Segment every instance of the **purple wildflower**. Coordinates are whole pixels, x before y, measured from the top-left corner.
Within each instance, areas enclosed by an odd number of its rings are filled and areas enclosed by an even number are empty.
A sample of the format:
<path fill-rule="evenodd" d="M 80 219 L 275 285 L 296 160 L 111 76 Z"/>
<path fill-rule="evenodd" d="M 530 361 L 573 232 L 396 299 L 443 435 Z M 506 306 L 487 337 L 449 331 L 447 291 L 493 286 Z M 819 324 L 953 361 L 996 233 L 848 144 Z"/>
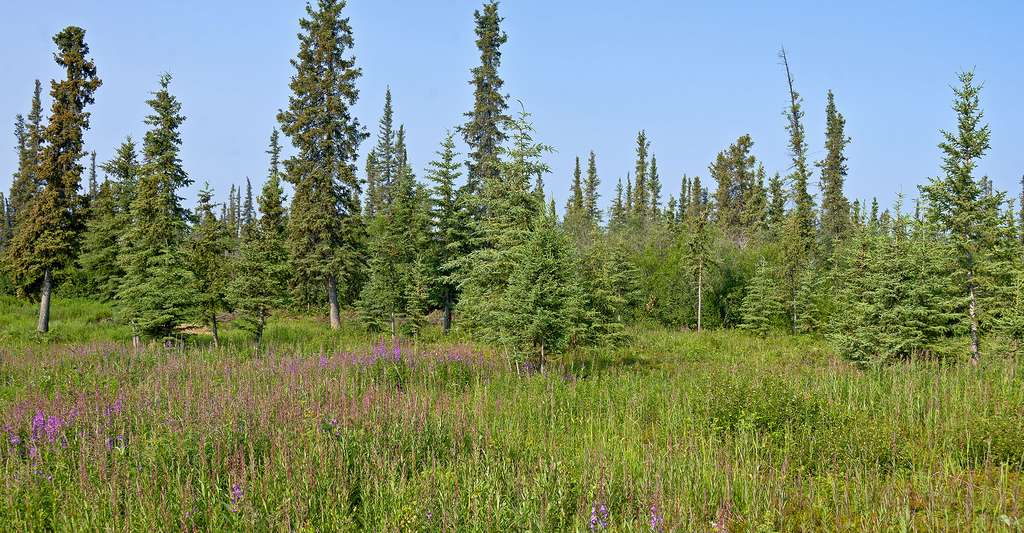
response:
<path fill-rule="evenodd" d="M 400 344 L 396 342 L 393 348 L 393 355 L 394 359 L 396 362 L 401 360 L 401 351 Z"/>
<path fill-rule="evenodd" d="M 230 492 L 231 508 L 232 512 L 238 512 L 239 510 L 238 505 L 241 501 L 244 495 L 243 489 L 239 483 L 234 483 L 231 488 Z"/>
<path fill-rule="evenodd" d="M 652 503 L 650 507 L 650 519 L 649 524 L 651 531 L 659 532 L 664 531 L 664 518 L 659 512 L 656 504 Z"/>
<path fill-rule="evenodd" d="M 606 504 L 602 503 L 598 506 L 593 506 L 592 504 L 590 522 L 589 526 L 591 531 L 602 530 L 606 529 L 608 525 L 609 514 Z"/>
<path fill-rule="evenodd" d="M 328 359 L 326 356 L 322 355 L 319 358 L 319 367 L 322 368 L 326 368 L 328 365 Z"/>

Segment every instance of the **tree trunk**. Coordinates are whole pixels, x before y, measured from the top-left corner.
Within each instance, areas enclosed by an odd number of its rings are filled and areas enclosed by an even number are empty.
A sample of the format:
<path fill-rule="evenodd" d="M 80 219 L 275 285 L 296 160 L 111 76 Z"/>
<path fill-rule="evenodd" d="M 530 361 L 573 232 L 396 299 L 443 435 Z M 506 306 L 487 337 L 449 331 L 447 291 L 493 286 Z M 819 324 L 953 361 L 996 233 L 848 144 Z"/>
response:
<path fill-rule="evenodd" d="M 968 309 L 970 322 L 971 352 L 971 365 L 978 365 L 980 358 L 980 349 L 978 327 L 976 288 L 973 280 L 974 276 L 973 268 L 969 268 L 967 272 L 969 300 L 969 307 Z"/>
<path fill-rule="evenodd" d="M 218 323 L 216 313 L 211 313 L 211 319 L 212 339 L 213 345 L 216 349 L 220 347 L 218 330 Z"/>
<path fill-rule="evenodd" d="M 260 313 L 256 328 L 254 334 L 256 347 L 259 348 L 261 343 L 263 332 L 265 327 L 266 317 L 263 313 Z"/>
<path fill-rule="evenodd" d="M 540 344 L 540 371 L 542 374 L 544 370 L 545 358 L 545 345 L 543 339 Z"/>
<path fill-rule="evenodd" d="M 44 273 L 43 282 L 40 291 L 40 306 L 37 327 L 37 331 L 43 333 L 47 333 L 49 328 L 50 305 L 52 289 L 52 276 L 51 272 L 48 268 Z"/>
<path fill-rule="evenodd" d="M 395 313 L 391 313 L 390 318 L 390 323 L 392 340 L 392 344 L 395 344 L 397 340 L 397 321 Z"/>
<path fill-rule="evenodd" d="M 443 308 L 443 332 L 446 336 L 448 334 L 451 328 L 452 320 L 452 299 L 450 294 L 446 294 L 444 301 Z"/>
<path fill-rule="evenodd" d="M 702 329 L 702 282 L 703 266 L 702 261 L 698 266 L 697 300 L 697 332 L 700 333 Z"/>
<path fill-rule="evenodd" d="M 332 274 L 327 277 L 327 287 L 330 310 L 330 324 L 332 329 L 340 329 L 340 311 L 337 290 L 337 283 L 335 275 Z"/>

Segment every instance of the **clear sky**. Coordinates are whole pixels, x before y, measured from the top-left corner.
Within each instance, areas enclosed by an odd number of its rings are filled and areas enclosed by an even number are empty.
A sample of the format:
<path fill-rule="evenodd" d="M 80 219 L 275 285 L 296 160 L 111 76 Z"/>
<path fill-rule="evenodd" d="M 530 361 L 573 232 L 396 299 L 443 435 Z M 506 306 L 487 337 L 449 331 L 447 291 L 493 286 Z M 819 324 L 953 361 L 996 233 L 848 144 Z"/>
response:
<path fill-rule="evenodd" d="M 877 195 L 886 206 L 900 192 L 914 196 L 918 184 L 939 172 L 939 129 L 954 127 L 950 103 L 957 72 L 973 67 L 985 86 L 981 100 L 992 129 L 992 150 L 980 169 L 1016 196 L 1024 166 L 1024 41 L 1019 34 L 1024 8 L 1020 2 L 727 2 L 564 0 L 507 0 L 500 5 L 508 38 L 501 72 L 511 98 L 522 100 L 535 119 L 539 139 L 559 150 L 549 158 L 548 192 L 564 204 L 575 156 L 597 151 L 604 203 L 613 193 L 615 180 L 632 168 L 635 132 L 646 128 L 667 194 L 678 191 L 681 174 L 706 176 L 714 155 L 744 133 L 753 135 L 755 153 L 771 172 L 789 169 L 782 112 L 787 100 L 784 75 L 775 56 L 781 44 L 788 49 L 798 91 L 804 96 L 808 139 L 814 160 L 823 157 L 825 91 L 832 88 L 852 139 L 847 194 L 858 199 Z M 182 158 L 196 185 L 186 195 L 190 204 L 199 185 L 208 180 L 223 199 L 230 184 L 251 177 L 257 189 L 266 174 L 266 145 L 278 109 L 286 104 L 302 1 L 181 0 L 170 2 L 55 0 L 47 2 L 8 1 L 0 10 L 0 47 L 3 51 L 0 116 L 6 128 L 0 159 L 0 187 L 7 191 L 16 163 L 13 117 L 28 110 L 33 78 L 48 80 L 60 74 L 52 59 L 52 35 L 68 24 L 83 26 L 103 84 L 97 95 L 86 145 L 106 161 L 126 134 L 142 137 L 145 102 L 162 72 L 174 73 L 173 92 L 181 99 L 185 115 Z M 375 134 L 386 85 L 393 87 L 397 120 L 407 125 L 411 160 L 420 177 L 446 129 L 456 126 L 473 103 L 468 71 L 476 62 L 472 13 L 480 2 L 465 0 L 350 0 L 347 12 L 354 27 L 358 62 L 363 70 L 356 116 Z"/>

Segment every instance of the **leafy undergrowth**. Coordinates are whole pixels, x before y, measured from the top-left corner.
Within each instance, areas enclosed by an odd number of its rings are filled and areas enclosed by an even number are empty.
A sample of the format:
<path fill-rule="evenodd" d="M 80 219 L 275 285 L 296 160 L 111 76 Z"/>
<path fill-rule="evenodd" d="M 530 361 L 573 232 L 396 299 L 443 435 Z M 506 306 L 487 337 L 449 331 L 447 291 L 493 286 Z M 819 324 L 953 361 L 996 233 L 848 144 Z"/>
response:
<path fill-rule="evenodd" d="M 352 325 L 333 333 L 317 321 L 296 317 L 273 320 L 264 350 L 253 350 L 241 332 L 225 326 L 224 347 L 212 349 L 207 338 L 189 338 L 184 348 L 131 351 L 123 330 L 100 303 L 56 301 L 55 337 L 17 336 L 32 324 L 30 307 L 2 300 L 4 316 L 17 316 L 0 325 L 0 471 L 0 522 L 13 530 L 269 530 L 636 530 L 719 531 L 1015 529 L 1024 525 L 1024 391 L 1020 363 L 991 357 L 978 368 L 926 362 L 864 370 L 838 360 L 814 338 L 752 338 L 736 332 L 685 333 L 634 329 L 630 345 L 567 356 L 535 374 L 511 368 L 501 354 L 462 339 L 446 341 L 431 329 L 418 342 L 380 343 Z"/>

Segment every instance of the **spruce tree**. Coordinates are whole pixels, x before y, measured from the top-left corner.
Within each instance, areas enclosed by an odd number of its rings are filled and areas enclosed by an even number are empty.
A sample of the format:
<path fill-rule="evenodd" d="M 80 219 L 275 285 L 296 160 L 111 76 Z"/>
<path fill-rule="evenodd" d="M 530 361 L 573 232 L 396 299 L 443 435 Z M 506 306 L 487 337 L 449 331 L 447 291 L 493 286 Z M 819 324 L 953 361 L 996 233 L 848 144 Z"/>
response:
<path fill-rule="evenodd" d="M 782 179 L 777 172 L 769 181 L 769 203 L 767 215 L 768 228 L 775 234 L 781 233 L 786 214 L 785 210 L 786 202 L 786 198 Z"/>
<path fill-rule="evenodd" d="M 661 213 L 661 200 L 662 186 L 657 167 L 657 163 L 656 156 L 652 155 L 651 158 L 647 185 L 649 190 L 648 194 L 650 199 L 649 213 L 655 218 Z"/>
<path fill-rule="evenodd" d="M 39 79 L 35 81 L 30 110 L 27 117 L 27 121 L 19 115 L 16 119 L 15 132 L 17 140 L 18 162 L 18 169 L 12 182 L 9 199 L 10 205 L 10 215 L 12 228 L 18 224 L 20 214 L 26 214 L 31 200 L 43 186 L 39 173 L 39 166 L 43 143 L 44 126 L 42 122 L 41 86 Z"/>
<path fill-rule="evenodd" d="M 166 340 L 190 315 L 194 307 L 195 287 L 193 275 L 185 266 L 185 254 L 181 248 L 185 238 L 189 213 L 181 204 L 177 191 L 193 183 L 183 168 L 179 155 L 181 143 L 180 128 L 185 119 L 181 112 L 181 104 L 169 90 L 171 75 L 161 76 L 159 88 L 147 102 L 152 111 L 144 121 L 150 128 L 143 137 L 143 160 L 133 195 L 127 227 L 122 237 L 119 258 L 124 274 L 117 295 L 125 321 L 131 325 L 135 343 L 142 336 Z"/>
<path fill-rule="evenodd" d="M 597 228 L 601 223 L 601 212 L 598 206 L 600 180 L 598 173 L 595 153 L 591 150 L 588 158 L 587 173 L 584 184 L 584 196 L 585 210 L 592 227 Z"/>
<path fill-rule="evenodd" d="M 528 119 L 529 115 L 524 111 L 511 123 L 512 145 L 504 149 L 500 179 L 488 182 L 484 190 L 483 200 L 484 214 L 479 230 L 480 245 L 460 261 L 460 288 L 462 292 L 458 307 L 468 326 L 476 330 L 487 340 L 499 341 L 507 334 L 502 330 L 505 295 L 516 260 L 516 248 L 526 242 L 545 208 L 530 186 L 530 180 L 539 174 L 547 172 L 549 168 L 539 158 L 552 149 L 533 140 L 534 130 Z"/>
<path fill-rule="evenodd" d="M 967 302 L 967 318 L 971 341 L 971 360 L 975 365 L 980 359 L 979 322 L 979 286 L 976 277 L 979 265 L 985 262 L 994 237 L 994 229 L 998 224 L 998 211 L 1003 199 L 1003 193 L 985 195 L 981 181 L 973 175 L 980 160 L 991 146 L 989 125 L 982 125 L 983 115 L 979 99 L 981 86 L 975 84 L 973 71 L 968 71 L 959 75 L 961 86 L 955 89 L 953 108 L 957 116 L 957 129 L 953 132 L 942 131 L 944 140 L 939 146 L 944 155 L 942 167 L 945 173 L 944 178 L 935 178 L 921 188 L 928 205 L 929 220 L 939 225 L 946 233 L 955 250 L 958 261 L 958 272 Z"/>
<path fill-rule="evenodd" d="M 52 105 L 49 123 L 41 135 L 45 141 L 36 168 L 38 181 L 43 187 L 30 201 L 24 217 L 20 217 L 11 242 L 5 251 L 6 262 L 18 286 L 26 286 L 33 280 L 40 279 L 40 307 L 37 331 L 48 332 L 50 299 L 54 283 L 54 273 L 73 262 L 78 243 L 81 216 L 78 193 L 83 169 L 79 161 L 83 155 L 83 133 L 88 129 L 90 114 L 84 108 L 94 102 L 94 94 L 101 84 L 94 63 L 88 58 L 89 48 L 84 40 L 85 30 L 70 25 L 53 38 L 57 48 L 54 59 L 65 71 L 65 80 L 51 82 Z"/>
<path fill-rule="evenodd" d="M 648 155 L 650 144 L 647 139 L 645 131 L 641 130 L 637 135 L 636 144 L 636 148 L 635 177 L 632 189 L 632 200 L 631 207 L 633 216 L 638 220 L 642 221 L 646 220 L 649 211 L 650 199 L 650 193 L 648 181 L 649 177 L 649 166 Z"/>
<path fill-rule="evenodd" d="M 582 244 L 589 233 L 592 224 L 589 215 L 585 195 L 580 158 L 577 155 L 570 190 L 570 195 L 566 203 L 564 222 L 564 227 L 576 243 Z"/>
<path fill-rule="evenodd" d="M 288 287 L 291 273 L 288 263 L 288 251 L 286 246 L 287 224 L 279 166 L 280 148 L 277 129 L 272 132 L 269 151 L 270 165 L 268 177 L 257 200 L 260 214 L 247 238 L 242 244 L 233 277 L 227 287 L 228 301 L 237 314 L 241 327 L 251 333 L 257 347 L 261 343 L 267 322 L 273 311 L 286 305 L 288 301 Z"/>
<path fill-rule="evenodd" d="M 781 49 L 779 54 L 786 72 L 790 103 L 786 112 L 787 124 L 786 128 L 790 135 L 789 146 L 793 164 L 790 178 L 793 184 L 792 197 L 795 205 L 792 214 L 797 247 L 790 251 L 796 255 L 794 261 L 809 261 L 815 238 L 815 225 L 814 200 L 809 191 L 809 182 L 811 175 L 807 159 L 807 148 L 803 123 L 802 99 L 795 89 L 785 49 Z"/>
<path fill-rule="evenodd" d="M 741 135 L 731 146 L 717 154 L 715 161 L 708 168 L 710 176 L 717 182 L 717 188 L 715 193 L 716 223 L 729 235 L 736 236 L 746 231 L 743 222 L 746 201 L 755 180 L 756 159 L 751 153 L 753 142 L 749 134 Z"/>
<path fill-rule="evenodd" d="M 785 311 L 779 288 L 776 282 L 777 274 L 763 257 L 759 261 L 754 274 L 751 279 L 741 306 L 742 322 L 741 328 L 755 333 L 759 335 L 765 335 L 774 329 L 779 323 Z"/>
<path fill-rule="evenodd" d="M 395 143 L 395 132 L 393 122 L 393 108 L 391 91 L 389 86 L 386 91 L 383 113 L 379 122 L 377 146 L 371 151 L 373 164 L 373 193 L 368 195 L 368 212 L 375 214 L 391 201 L 389 194 L 390 189 L 393 185 L 398 171 L 398 166 Z"/>
<path fill-rule="evenodd" d="M 454 307 L 458 299 L 457 266 L 455 261 L 470 249 L 468 211 L 460 200 L 455 182 L 459 179 L 460 175 L 453 133 L 448 132 L 437 152 L 437 158 L 429 164 L 427 179 L 433 183 L 431 191 L 431 210 L 433 222 L 432 234 L 434 239 L 438 279 L 436 283 L 443 315 L 442 327 L 445 334 L 449 332 L 452 324 Z"/>
<path fill-rule="evenodd" d="M 354 43 L 349 19 L 342 17 L 345 0 L 319 0 L 316 9 L 307 5 L 307 17 L 300 20 L 299 51 L 292 63 L 295 71 L 290 83 L 291 94 L 287 110 L 280 111 L 277 117 L 284 132 L 299 152 L 285 162 L 285 177 L 294 187 L 289 219 L 289 247 L 294 272 L 301 283 L 321 279 L 326 286 L 332 329 L 340 328 L 339 275 L 343 283 L 351 281 L 361 255 L 362 224 L 358 207 L 360 191 L 355 165 L 359 144 L 368 136 L 350 110 L 359 96 L 355 83 L 361 73 L 353 58 L 347 55 Z"/>
<path fill-rule="evenodd" d="M 88 186 L 86 200 L 87 198 L 87 204 L 93 202 L 96 198 L 99 192 L 99 186 L 97 174 L 96 155 L 96 151 L 89 152 L 90 159 L 89 168 Z"/>
<path fill-rule="evenodd" d="M 826 115 L 826 158 L 816 164 L 821 170 L 822 207 L 821 220 L 822 236 L 827 250 L 831 251 L 836 241 L 842 239 L 848 234 L 850 223 L 850 204 L 843 191 L 847 171 L 846 158 L 844 151 L 851 139 L 845 135 L 845 120 L 836 107 L 833 94 L 830 89 L 827 94 Z"/>
<path fill-rule="evenodd" d="M 244 237 L 250 230 L 256 218 L 255 207 L 253 199 L 251 180 L 246 176 L 246 189 L 244 202 L 240 214 L 240 237 Z"/>
<path fill-rule="evenodd" d="M 480 53 L 480 64 L 472 70 L 472 79 L 469 83 L 474 87 L 474 106 L 472 111 L 465 113 L 467 121 L 460 129 L 469 151 L 467 194 L 476 195 L 481 193 L 487 182 L 498 179 L 500 174 L 499 151 L 506 138 L 505 127 L 509 120 L 507 113 L 507 96 L 501 93 L 504 83 L 498 72 L 501 61 L 501 46 L 507 42 L 507 35 L 499 28 L 502 20 L 498 13 L 498 2 L 491 1 L 484 4 L 482 12 L 478 10 L 474 12 L 476 40 L 476 46 Z"/>
<path fill-rule="evenodd" d="M 212 192 L 207 183 L 199 192 L 197 205 L 195 211 L 196 224 L 191 231 L 187 245 L 186 257 L 189 269 L 194 276 L 196 296 L 195 301 L 197 314 L 200 320 L 211 328 L 213 345 L 217 348 L 220 344 L 217 314 L 227 308 L 226 287 L 232 275 L 224 259 L 231 247 L 231 239 L 224 221 L 217 218 L 213 211 Z"/>
<path fill-rule="evenodd" d="M 542 214 L 526 241 L 511 250 L 512 267 L 498 316 L 500 330 L 499 341 L 516 353 L 537 358 L 542 371 L 548 354 L 566 349 L 584 321 L 585 306 L 583 288 L 579 280 L 571 246 L 558 230 L 552 217 Z"/>
<path fill-rule="evenodd" d="M 97 197 L 93 204 L 92 213 L 87 225 L 78 262 L 96 296 L 105 301 L 113 300 L 117 294 L 124 272 L 119 256 L 127 244 L 122 242 L 122 236 L 131 223 L 130 210 L 138 178 L 139 168 L 134 141 L 129 136 L 119 147 L 113 159 L 101 165 L 108 178 L 100 185 Z"/>

